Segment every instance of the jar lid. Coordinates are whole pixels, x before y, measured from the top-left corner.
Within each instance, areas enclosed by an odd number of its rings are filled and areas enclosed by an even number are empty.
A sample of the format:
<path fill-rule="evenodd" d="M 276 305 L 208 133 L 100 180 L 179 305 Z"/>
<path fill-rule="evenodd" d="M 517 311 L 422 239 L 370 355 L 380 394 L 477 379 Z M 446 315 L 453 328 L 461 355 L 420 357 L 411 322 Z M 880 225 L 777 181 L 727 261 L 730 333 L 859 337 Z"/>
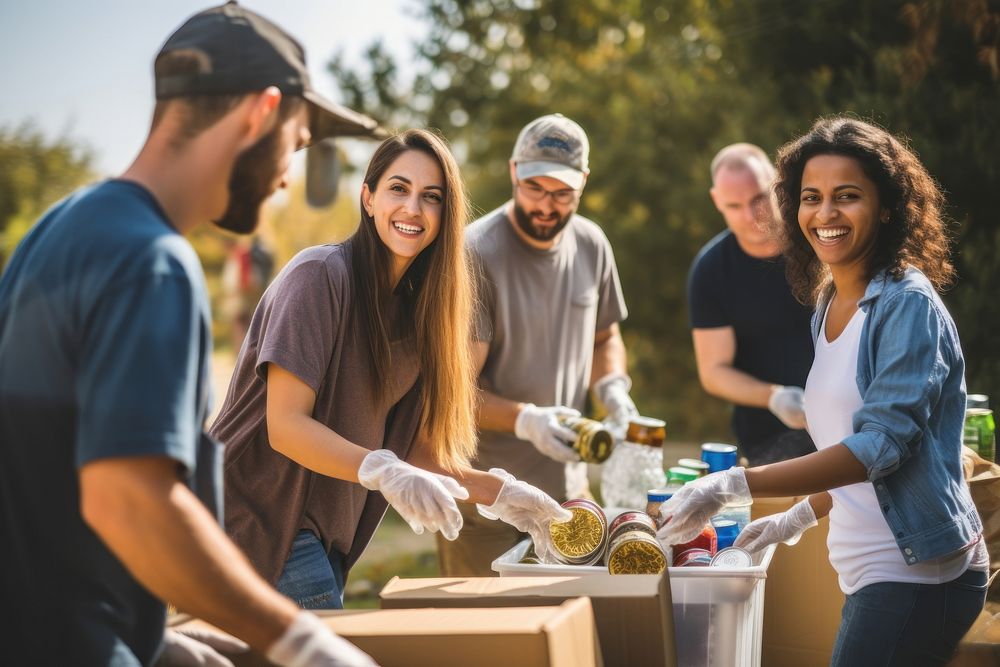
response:
<path fill-rule="evenodd" d="M 699 478 L 700 476 L 698 472 L 681 466 L 675 466 L 668 469 L 667 474 L 667 480 L 676 480 L 685 483 L 691 482 Z"/>
<path fill-rule="evenodd" d="M 671 498 L 674 492 L 673 490 L 663 489 L 649 489 L 647 492 L 647 502 L 665 502 Z"/>

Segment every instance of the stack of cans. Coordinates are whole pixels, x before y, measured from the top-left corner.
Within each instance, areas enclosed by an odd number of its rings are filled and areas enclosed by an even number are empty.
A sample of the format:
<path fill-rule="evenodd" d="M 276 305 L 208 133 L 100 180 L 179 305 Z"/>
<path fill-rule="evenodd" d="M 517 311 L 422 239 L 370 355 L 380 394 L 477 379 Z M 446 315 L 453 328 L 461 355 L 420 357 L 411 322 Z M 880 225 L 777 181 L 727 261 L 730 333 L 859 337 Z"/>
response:
<path fill-rule="evenodd" d="M 551 523 L 550 534 L 556 557 L 562 563 L 574 565 L 593 565 L 601 560 L 607 543 L 608 529 L 607 519 L 601 507 L 592 501 L 584 499 L 572 499 L 561 505 L 572 512 L 573 516 L 570 521 L 562 523 Z"/>
<path fill-rule="evenodd" d="M 646 513 L 639 511 L 627 511 L 619 515 L 611 524 L 609 542 L 605 562 L 611 574 L 659 574 L 667 565 L 667 557 L 656 538 L 656 526 L 654 520 Z"/>

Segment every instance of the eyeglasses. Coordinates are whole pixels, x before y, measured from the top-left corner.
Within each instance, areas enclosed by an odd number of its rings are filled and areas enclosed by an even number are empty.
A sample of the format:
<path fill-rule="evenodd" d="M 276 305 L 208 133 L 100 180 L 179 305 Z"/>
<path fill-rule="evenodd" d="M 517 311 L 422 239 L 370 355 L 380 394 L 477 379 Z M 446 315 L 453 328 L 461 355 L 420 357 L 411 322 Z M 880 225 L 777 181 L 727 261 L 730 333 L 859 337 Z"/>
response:
<path fill-rule="evenodd" d="M 564 205 L 573 203 L 579 195 L 579 191 L 569 188 L 556 190 L 554 191 L 543 188 L 537 184 L 532 182 L 524 182 L 518 181 L 516 186 L 524 197 L 532 201 L 542 201 L 546 196 L 550 196 L 555 203 Z"/>

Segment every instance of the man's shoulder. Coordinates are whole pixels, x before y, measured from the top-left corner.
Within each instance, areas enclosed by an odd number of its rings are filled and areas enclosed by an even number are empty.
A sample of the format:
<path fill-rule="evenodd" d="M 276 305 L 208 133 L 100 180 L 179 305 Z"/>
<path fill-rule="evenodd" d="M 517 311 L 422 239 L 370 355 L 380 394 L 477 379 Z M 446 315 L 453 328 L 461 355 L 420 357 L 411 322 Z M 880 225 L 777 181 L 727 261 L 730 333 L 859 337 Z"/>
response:
<path fill-rule="evenodd" d="M 570 224 L 566 229 L 572 229 L 577 238 L 578 243 L 602 249 L 606 248 L 610 250 L 610 243 L 606 234 L 600 224 L 589 218 L 578 214 L 574 214 Z"/>
<path fill-rule="evenodd" d="M 466 242 L 472 248 L 478 250 L 481 245 L 490 240 L 495 240 L 503 235 L 507 230 L 503 227 L 510 224 L 505 208 L 505 204 L 471 222 L 466 229 Z"/>
<path fill-rule="evenodd" d="M 698 252 L 693 262 L 693 266 L 705 263 L 720 262 L 724 260 L 726 254 L 730 252 L 735 244 L 735 238 L 730 230 L 726 229 L 720 232 L 707 242 Z"/>

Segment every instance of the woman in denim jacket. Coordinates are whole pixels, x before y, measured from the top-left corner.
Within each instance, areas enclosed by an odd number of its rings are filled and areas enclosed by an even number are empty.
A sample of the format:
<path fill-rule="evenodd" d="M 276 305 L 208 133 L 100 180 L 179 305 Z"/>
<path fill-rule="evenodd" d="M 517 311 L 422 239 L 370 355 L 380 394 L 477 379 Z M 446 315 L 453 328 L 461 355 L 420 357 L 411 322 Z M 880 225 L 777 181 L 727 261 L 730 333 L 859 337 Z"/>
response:
<path fill-rule="evenodd" d="M 820 517 L 830 515 L 829 555 L 846 598 L 831 665 L 938 665 L 946 663 L 984 605 L 989 561 L 981 536 L 982 526 L 962 474 L 960 451 L 965 409 L 964 361 L 955 324 L 938 295 L 954 278 L 942 214 L 943 194 L 917 158 L 906 146 L 882 129 L 854 119 L 836 117 L 817 121 L 807 134 L 780 149 L 776 188 L 789 284 L 802 302 L 818 303 L 812 325 L 817 354 L 804 391 L 807 427 L 819 451 L 806 457 L 751 469 L 732 468 L 687 485 L 663 507 L 670 519 L 658 534 L 664 545 L 690 540 L 724 503 L 770 496 L 811 495 L 784 513 L 756 520 L 742 532 L 736 544 L 752 552 L 781 541 L 791 544 Z"/>

